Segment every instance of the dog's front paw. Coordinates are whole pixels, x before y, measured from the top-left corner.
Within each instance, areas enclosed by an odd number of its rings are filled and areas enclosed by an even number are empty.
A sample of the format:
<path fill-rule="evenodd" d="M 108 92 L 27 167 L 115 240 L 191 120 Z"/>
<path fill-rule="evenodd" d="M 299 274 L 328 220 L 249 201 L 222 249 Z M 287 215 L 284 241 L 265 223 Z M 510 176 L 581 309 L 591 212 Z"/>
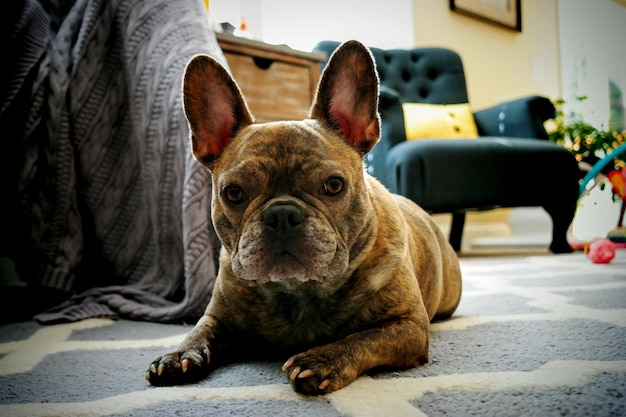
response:
<path fill-rule="evenodd" d="M 146 378 L 151 384 L 155 386 L 178 385 L 196 382 L 207 376 L 210 359 L 210 352 L 208 347 L 204 346 L 182 351 L 173 352 L 162 356 L 153 361 L 146 374 Z"/>
<path fill-rule="evenodd" d="M 291 385 L 294 390 L 299 393 L 309 395 L 322 395 L 339 389 L 354 381 L 359 375 L 358 371 L 348 364 L 342 363 L 339 358 L 332 350 L 326 352 L 313 350 L 293 356 L 283 365 L 282 369 L 286 374 Z"/>

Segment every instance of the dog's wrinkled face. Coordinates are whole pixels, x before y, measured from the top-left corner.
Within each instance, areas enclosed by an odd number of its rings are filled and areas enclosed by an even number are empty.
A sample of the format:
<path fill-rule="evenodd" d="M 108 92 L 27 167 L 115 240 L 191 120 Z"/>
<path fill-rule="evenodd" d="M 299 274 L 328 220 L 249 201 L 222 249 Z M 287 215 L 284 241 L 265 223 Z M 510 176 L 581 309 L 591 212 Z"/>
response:
<path fill-rule="evenodd" d="M 222 67 L 209 57 L 199 55 L 190 62 L 185 75 L 184 89 L 185 109 L 192 133 L 192 144 L 195 157 L 212 171 L 213 179 L 212 216 L 217 233 L 230 258 L 231 269 L 239 279 L 252 283 L 280 282 L 290 286 L 295 282 L 318 281 L 332 283 L 347 275 L 357 260 L 350 254 L 359 253 L 369 242 L 373 215 L 363 171 L 362 157 L 379 139 L 379 122 L 377 108 L 378 82 L 371 54 L 359 44 L 347 44 L 332 56 L 323 74 L 310 120 L 254 124 L 245 102 L 234 82 Z"/>
<path fill-rule="evenodd" d="M 353 210 L 364 211 L 362 197 L 363 177 L 358 154 L 354 152 L 342 141 L 328 141 L 318 124 L 310 122 L 252 125 L 241 132 L 216 163 L 213 170 L 216 177 L 213 211 L 214 221 L 222 242 L 231 255 L 232 269 L 239 278 L 258 282 L 277 281 L 293 278 L 300 281 L 313 280 L 325 280 L 342 275 L 348 267 L 352 233 L 363 227 L 363 218 L 355 219 L 348 213 Z M 337 154 L 344 154 L 356 162 L 349 165 L 339 163 L 335 158 Z"/>

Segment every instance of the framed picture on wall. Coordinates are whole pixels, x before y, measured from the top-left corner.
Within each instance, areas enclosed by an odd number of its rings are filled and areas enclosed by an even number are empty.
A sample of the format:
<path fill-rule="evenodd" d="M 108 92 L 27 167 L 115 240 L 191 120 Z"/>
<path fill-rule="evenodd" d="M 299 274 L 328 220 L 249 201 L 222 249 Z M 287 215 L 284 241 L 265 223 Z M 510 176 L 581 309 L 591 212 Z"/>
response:
<path fill-rule="evenodd" d="M 522 31 L 521 12 L 521 0 L 450 0 L 450 9 L 456 12 L 487 22 L 495 24 L 513 30 L 520 32 Z"/>

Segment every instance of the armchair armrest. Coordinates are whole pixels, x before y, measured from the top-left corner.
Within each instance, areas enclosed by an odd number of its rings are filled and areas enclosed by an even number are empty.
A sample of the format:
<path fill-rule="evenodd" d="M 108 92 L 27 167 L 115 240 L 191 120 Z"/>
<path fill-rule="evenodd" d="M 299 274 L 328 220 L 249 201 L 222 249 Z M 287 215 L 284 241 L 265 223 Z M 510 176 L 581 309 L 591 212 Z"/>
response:
<path fill-rule="evenodd" d="M 489 108 L 475 112 L 474 116 L 478 131 L 480 136 L 496 136 L 528 138 L 549 139 L 543 124 L 548 119 L 555 117 L 556 111 L 551 101 L 545 97 L 537 96 L 529 96 L 504 102 Z"/>

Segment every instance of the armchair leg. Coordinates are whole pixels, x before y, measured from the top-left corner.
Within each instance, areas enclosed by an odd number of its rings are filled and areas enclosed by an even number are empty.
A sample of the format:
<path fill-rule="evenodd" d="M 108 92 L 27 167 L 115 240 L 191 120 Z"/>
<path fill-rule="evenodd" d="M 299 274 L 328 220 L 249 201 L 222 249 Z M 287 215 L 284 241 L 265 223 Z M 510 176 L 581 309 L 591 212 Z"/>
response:
<path fill-rule="evenodd" d="M 462 213 L 453 213 L 451 227 L 449 237 L 449 241 L 453 249 L 457 252 L 461 252 L 461 244 L 466 215 L 463 211 Z"/>
<path fill-rule="evenodd" d="M 575 203 L 569 207 L 562 206 L 558 207 L 550 206 L 544 207 L 544 210 L 551 216 L 553 228 L 552 233 L 552 241 L 549 247 L 550 251 L 556 254 L 563 253 L 570 253 L 574 251 L 566 239 L 567 231 L 574 217 L 576 209 L 576 205 Z"/>

